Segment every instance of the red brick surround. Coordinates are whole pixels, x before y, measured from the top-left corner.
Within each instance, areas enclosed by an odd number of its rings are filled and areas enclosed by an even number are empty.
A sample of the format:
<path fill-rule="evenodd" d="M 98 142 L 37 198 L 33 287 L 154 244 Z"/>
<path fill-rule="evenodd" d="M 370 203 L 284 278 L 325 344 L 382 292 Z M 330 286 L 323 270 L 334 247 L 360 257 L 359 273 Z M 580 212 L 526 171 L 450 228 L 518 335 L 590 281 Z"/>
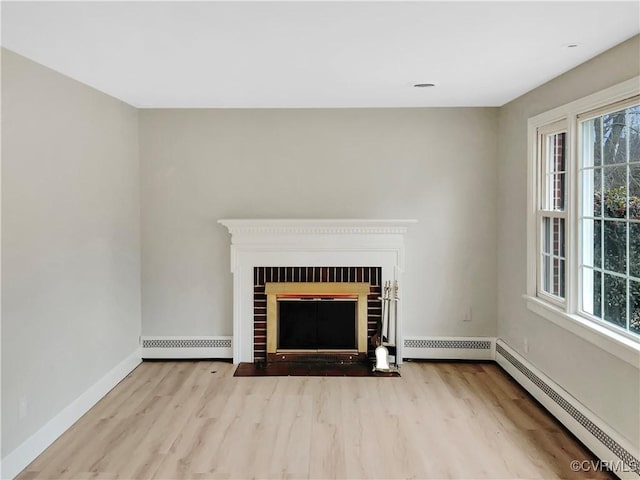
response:
<path fill-rule="evenodd" d="M 367 338 L 374 334 L 381 314 L 381 303 L 378 299 L 381 295 L 381 267 L 254 267 L 254 362 L 266 362 L 266 354 L 267 331 L 266 322 L 266 305 L 265 282 L 302 282 L 306 283 L 317 282 L 321 283 L 332 282 L 344 282 L 348 283 L 367 282 L 371 283 L 371 290 L 368 297 L 367 316 Z"/>

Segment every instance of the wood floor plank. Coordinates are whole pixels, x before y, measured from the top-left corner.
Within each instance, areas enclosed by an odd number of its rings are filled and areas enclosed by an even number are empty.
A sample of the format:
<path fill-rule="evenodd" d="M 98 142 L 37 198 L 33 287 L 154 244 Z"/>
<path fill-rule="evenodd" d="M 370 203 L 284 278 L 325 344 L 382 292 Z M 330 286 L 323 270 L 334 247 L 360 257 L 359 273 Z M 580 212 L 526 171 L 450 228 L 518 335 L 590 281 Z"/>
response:
<path fill-rule="evenodd" d="M 107 395 L 19 475 L 17 480 L 76 479 L 267 479 L 339 479 L 453 478 L 612 479 L 613 475 L 603 472 L 571 472 L 570 460 L 592 460 L 593 456 L 494 363 L 408 362 L 402 368 L 402 378 L 330 377 L 233 377 L 234 366 L 225 362 L 196 362 L 144 362 Z"/>

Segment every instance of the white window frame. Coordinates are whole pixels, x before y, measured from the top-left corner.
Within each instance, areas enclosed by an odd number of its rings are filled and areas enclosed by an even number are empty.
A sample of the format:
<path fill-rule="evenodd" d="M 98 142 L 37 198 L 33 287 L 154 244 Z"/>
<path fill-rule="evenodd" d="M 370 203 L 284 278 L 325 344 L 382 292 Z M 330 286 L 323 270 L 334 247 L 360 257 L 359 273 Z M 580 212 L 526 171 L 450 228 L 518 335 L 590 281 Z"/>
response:
<path fill-rule="evenodd" d="M 640 343 L 629 335 L 615 331 L 581 313 L 579 285 L 579 256 L 580 252 L 579 223 L 579 197 L 581 193 L 578 183 L 578 143 L 579 139 L 578 116 L 616 103 L 640 94 L 640 75 L 624 82 L 570 103 L 532 117 L 528 121 L 527 224 L 527 275 L 525 299 L 527 308 L 551 322 L 575 334 L 640 369 Z M 538 290 L 540 266 L 539 243 L 541 239 L 541 227 L 539 202 L 541 175 L 539 149 L 539 133 L 550 127 L 567 132 L 565 147 L 566 177 L 565 186 L 565 298 L 564 303 L 552 296 L 540 294 Z"/>
<path fill-rule="evenodd" d="M 569 230 L 567 210 L 569 202 L 569 185 L 570 169 L 567 152 L 570 150 L 567 142 L 565 146 L 565 187 L 564 210 L 544 209 L 542 203 L 544 197 L 549 197 L 548 184 L 546 179 L 549 174 L 549 168 L 544 164 L 549 162 L 547 145 L 545 141 L 548 136 L 561 133 L 567 133 L 566 141 L 568 142 L 567 120 L 563 120 L 541 126 L 536 128 L 536 153 L 537 157 L 536 180 L 537 189 L 536 202 L 536 251 L 537 259 L 536 296 L 546 301 L 562 307 L 566 305 L 567 285 L 567 234 Z M 564 241 L 565 245 L 565 274 L 564 279 L 565 297 L 556 296 L 544 290 L 543 285 L 543 276 L 544 272 L 543 263 L 543 231 L 542 224 L 543 218 L 557 219 L 563 219 L 565 223 Z"/>

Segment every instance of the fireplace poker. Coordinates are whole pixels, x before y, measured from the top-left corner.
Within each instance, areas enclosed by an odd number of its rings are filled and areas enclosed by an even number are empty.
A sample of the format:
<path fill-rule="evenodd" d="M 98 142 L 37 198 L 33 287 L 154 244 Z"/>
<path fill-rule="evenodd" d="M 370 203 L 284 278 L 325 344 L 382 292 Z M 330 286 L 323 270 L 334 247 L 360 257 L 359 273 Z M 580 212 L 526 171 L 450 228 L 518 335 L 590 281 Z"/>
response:
<path fill-rule="evenodd" d="M 389 356 L 387 347 L 384 345 L 385 333 L 388 335 L 390 310 L 391 290 L 391 281 L 386 281 L 383 290 L 383 295 L 380 299 L 382 302 L 382 314 L 380 335 L 378 341 L 378 345 L 375 350 L 376 363 L 373 370 L 378 371 L 387 372 L 391 371 L 388 360 Z"/>
<path fill-rule="evenodd" d="M 397 368 L 398 364 L 398 303 L 399 299 L 398 292 L 399 289 L 397 280 L 395 280 L 393 286 L 393 300 L 392 298 L 394 314 L 393 316 L 394 320 L 394 334 L 393 343 L 395 347 L 394 363 Z"/>

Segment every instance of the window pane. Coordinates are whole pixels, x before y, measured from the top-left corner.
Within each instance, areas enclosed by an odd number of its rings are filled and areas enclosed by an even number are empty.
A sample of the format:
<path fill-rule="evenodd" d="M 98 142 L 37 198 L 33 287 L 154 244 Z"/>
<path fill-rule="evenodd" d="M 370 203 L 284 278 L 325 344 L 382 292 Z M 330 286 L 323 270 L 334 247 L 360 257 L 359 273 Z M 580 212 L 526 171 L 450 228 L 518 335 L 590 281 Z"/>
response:
<path fill-rule="evenodd" d="M 547 171 L 550 173 L 561 172 L 565 172 L 565 143 L 566 133 L 561 133 L 553 134 L 547 136 Z"/>
<path fill-rule="evenodd" d="M 625 119 L 626 115 L 625 110 L 620 111 L 602 116 L 603 140 L 603 150 L 604 164 L 614 164 L 627 162 L 627 148 L 626 144 L 627 130 L 625 127 Z"/>
<path fill-rule="evenodd" d="M 604 184 L 603 196 L 604 212 L 605 217 L 614 218 L 625 218 L 627 209 L 627 166 L 616 166 L 614 167 L 607 167 L 603 168 Z"/>
<path fill-rule="evenodd" d="M 550 294 L 564 298 L 565 286 L 565 262 L 563 258 L 565 254 L 565 220 L 560 218 L 542 217 L 541 274 L 541 290 Z"/>
<path fill-rule="evenodd" d="M 563 211 L 565 207 L 565 174 L 554 174 L 551 178 L 551 188 L 552 200 L 551 204 L 553 209 L 559 211 Z"/>
<path fill-rule="evenodd" d="M 557 282 L 557 287 L 556 292 L 559 297 L 564 298 L 565 296 L 565 260 L 557 260 L 558 264 L 557 277 L 556 276 Z"/>
<path fill-rule="evenodd" d="M 565 141 L 566 133 L 550 134 L 545 137 L 546 146 L 543 161 L 543 174 L 544 182 L 541 199 L 541 208 L 548 210 L 553 210 L 562 211 L 565 207 L 565 197 L 566 187 L 565 170 L 566 166 L 565 153 Z"/>
<path fill-rule="evenodd" d="M 635 333 L 640 333 L 640 283 L 632 280 L 630 282 L 630 330 Z"/>
<path fill-rule="evenodd" d="M 594 308 L 593 315 L 599 318 L 602 318 L 602 279 L 603 273 L 598 270 L 594 270 L 593 297 L 593 302 Z"/>
<path fill-rule="evenodd" d="M 553 136 L 553 157 L 554 163 L 553 172 L 565 172 L 565 141 L 566 133 L 560 133 Z"/>
<path fill-rule="evenodd" d="M 583 189 L 582 196 L 582 215 L 588 217 L 597 217 L 601 216 L 602 210 L 602 202 L 601 193 L 602 189 L 601 180 L 601 168 L 590 168 L 582 171 L 582 185 Z"/>
<path fill-rule="evenodd" d="M 630 259 L 629 272 L 630 275 L 635 277 L 640 278 L 640 223 L 630 223 L 629 226 L 630 229 L 629 234 L 629 239 L 630 243 L 629 248 Z"/>
<path fill-rule="evenodd" d="M 558 218 L 553 218 L 553 230 L 552 234 L 553 246 L 553 255 L 558 256 L 564 257 L 565 250 L 564 231 L 564 219 Z"/>
<path fill-rule="evenodd" d="M 543 271 L 542 275 L 543 277 L 543 291 L 551 293 L 551 258 L 545 254 L 543 257 Z"/>
<path fill-rule="evenodd" d="M 602 221 L 598 220 L 594 222 L 594 234 L 593 238 L 594 254 L 594 267 L 602 267 Z"/>
<path fill-rule="evenodd" d="M 626 234 L 627 226 L 626 222 L 620 221 L 604 221 L 604 268 L 618 273 L 626 274 Z"/>
<path fill-rule="evenodd" d="M 598 307 L 596 310 L 596 303 L 594 302 L 595 282 L 595 276 L 600 277 L 601 273 L 590 268 L 582 268 L 582 283 L 583 287 L 582 304 L 582 309 L 586 312 L 593 315 L 600 316 L 600 311 Z M 598 296 L 601 294 L 598 288 Z"/>
<path fill-rule="evenodd" d="M 582 264 L 591 267 L 601 267 L 601 220 L 596 220 L 586 219 L 582 221 L 582 237 L 583 241 L 582 248 Z"/>
<path fill-rule="evenodd" d="M 629 166 L 629 214 L 630 218 L 640 220 L 640 163 L 634 163 Z"/>
<path fill-rule="evenodd" d="M 543 223 L 542 233 L 543 237 L 542 246 L 542 252 L 546 254 L 551 254 L 551 219 L 548 217 L 543 217 L 542 221 Z"/>
<path fill-rule="evenodd" d="M 558 295 L 558 287 L 560 280 L 558 276 L 559 272 L 559 267 L 558 262 L 560 261 L 556 258 L 551 257 L 551 269 L 552 267 L 551 276 L 551 289 L 549 293 L 551 293 L 554 295 Z"/>
<path fill-rule="evenodd" d="M 594 165 L 598 166 L 602 164 L 602 122 L 601 118 L 597 118 L 593 120 L 594 140 L 594 156 L 593 154 L 594 161 Z"/>
<path fill-rule="evenodd" d="M 583 167 L 600 166 L 601 164 L 601 120 L 600 117 L 584 122 L 582 127 L 583 137 L 583 154 L 582 163 Z"/>
<path fill-rule="evenodd" d="M 622 278 L 604 273 L 604 320 L 622 327 L 626 329 L 626 280 Z"/>
<path fill-rule="evenodd" d="M 628 118 L 627 116 L 629 135 L 629 149 L 630 155 L 629 162 L 640 162 L 640 105 L 629 108 L 627 111 Z"/>
<path fill-rule="evenodd" d="M 597 167 L 594 171 L 593 176 L 593 215 L 597 217 L 602 216 L 602 205 L 603 201 L 602 196 L 602 169 Z"/>

